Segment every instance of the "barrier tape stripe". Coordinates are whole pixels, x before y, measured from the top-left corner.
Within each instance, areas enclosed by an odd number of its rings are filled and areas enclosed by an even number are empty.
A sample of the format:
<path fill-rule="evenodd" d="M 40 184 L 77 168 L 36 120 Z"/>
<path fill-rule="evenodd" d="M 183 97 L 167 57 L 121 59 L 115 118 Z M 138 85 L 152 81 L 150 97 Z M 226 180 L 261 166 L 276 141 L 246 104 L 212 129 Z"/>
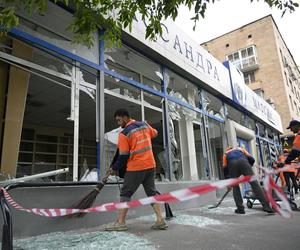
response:
<path fill-rule="evenodd" d="M 98 212 L 111 211 L 123 208 L 130 208 L 153 203 L 161 202 L 174 203 L 193 199 L 207 193 L 215 190 L 237 185 L 241 183 L 250 182 L 256 180 L 256 176 L 241 176 L 237 178 L 222 180 L 211 183 L 174 191 L 167 193 L 144 198 L 127 202 L 120 202 L 108 203 L 85 209 L 57 208 L 48 209 L 44 208 L 24 208 L 14 201 L 7 191 L 3 188 L 0 189 L 3 192 L 6 199 L 10 205 L 19 210 L 46 217 L 56 217 L 74 214 L 77 213 L 85 213 Z M 274 208 L 277 213 L 286 218 L 291 218 L 291 209 L 286 197 L 286 196 L 273 180 L 269 170 L 261 167 L 266 173 L 264 187 L 266 194 L 268 200 Z M 275 201 L 272 195 L 273 188 L 285 205 L 280 208 Z"/>

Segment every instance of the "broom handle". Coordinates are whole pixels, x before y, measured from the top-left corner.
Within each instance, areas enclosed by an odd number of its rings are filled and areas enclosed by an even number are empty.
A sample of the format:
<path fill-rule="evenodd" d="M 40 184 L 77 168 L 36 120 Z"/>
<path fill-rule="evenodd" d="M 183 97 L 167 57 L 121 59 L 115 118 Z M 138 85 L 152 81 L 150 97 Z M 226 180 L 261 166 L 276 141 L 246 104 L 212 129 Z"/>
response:
<path fill-rule="evenodd" d="M 107 181 L 109 176 L 111 175 L 111 171 L 107 171 L 106 176 L 105 174 L 105 178 L 104 176 L 103 178 L 95 188 L 95 191 L 96 189 L 99 193 L 100 188 L 101 188 L 105 185 Z"/>

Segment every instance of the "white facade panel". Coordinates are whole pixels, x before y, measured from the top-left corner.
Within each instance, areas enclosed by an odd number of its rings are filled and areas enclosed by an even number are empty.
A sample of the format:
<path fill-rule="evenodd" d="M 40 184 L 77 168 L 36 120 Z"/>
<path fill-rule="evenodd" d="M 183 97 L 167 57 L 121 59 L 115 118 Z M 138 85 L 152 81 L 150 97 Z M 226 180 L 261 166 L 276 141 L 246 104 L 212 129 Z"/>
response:
<path fill-rule="evenodd" d="M 154 42 L 154 41 L 145 40 L 145 24 L 141 21 L 137 21 L 133 23 L 132 31 L 130 33 L 127 29 L 126 32 L 155 51 L 180 67 L 192 75 L 196 77 L 205 84 L 208 85 L 227 97 L 232 98 L 229 74 L 225 66 L 189 37 L 171 21 L 165 21 L 163 24 L 163 35 Z"/>
<path fill-rule="evenodd" d="M 253 91 L 245 84 L 243 75 L 232 63 L 228 62 L 231 77 L 233 93 L 232 99 L 238 104 L 244 107 L 253 114 L 274 128 L 282 133 L 283 131 L 282 124 L 280 116 L 274 108 L 262 98 Z"/>

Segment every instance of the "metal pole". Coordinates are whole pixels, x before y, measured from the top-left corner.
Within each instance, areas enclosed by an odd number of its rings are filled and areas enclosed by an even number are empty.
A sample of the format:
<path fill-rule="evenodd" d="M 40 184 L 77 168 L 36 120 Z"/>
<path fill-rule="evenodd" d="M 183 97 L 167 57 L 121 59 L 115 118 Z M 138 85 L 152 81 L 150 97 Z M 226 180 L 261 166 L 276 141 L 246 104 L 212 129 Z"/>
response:
<path fill-rule="evenodd" d="M 101 176 L 104 176 L 106 171 L 104 168 L 105 165 L 104 160 L 105 162 L 104 151 L 104 141 L 105 121 L 105 102 L 104 85 L 104 81 L 105 77 L 104 72 L 103 70 L 100 70 L 100 77 L 99 96 L 99 135 L 100 133 L 99 142 L 99 154 L 100 160 L 99 171 Z M 102 165 L 102 169 L 101 167 Z"/>
<path fill-rule="evenodd" d="M 1 182 L 0 181 L 0 185 L 7 184 L 15 183 L 18 182 L 22 182 L 39 178 L 51 176 L 65 173 L 69 172 L 69 168 L 65 168 L 61 169 L 50 171 L 43 173 L 27 176 L 19 178 L 16 178 L 8 180 Z"/>
<path fill-rule="evenodd" d="M 97 161 L 98 177 L 100 180 L 100 176 L 104 176 L 106 171 L 106 169 L 104 169 L 105 164 L 104 149 L 104 143 L 105 121 L 105 95 L 104 91 L 105 87 L 105 77 L 104 70 L 105 64 L 104 60 L 105 52 L 105 41 L 101 38 L 99 45 L 99 63 L 101 67 L 100 73 L 99 76 L 99 81 L 97 81 L 98 85 L 97 86 L 96 109 L 97 115 L 97 139 L 96 137 L 97 143 Z M 103 31 L 100 31 L 101 36 L 103 33 Z M 103 166 L 102 168 L 100 167 Z"/>
<path fill-rule="evenodd" d="M 77 71 L 78 71 L 77 67 L 73 67 L 72 73 L 74 74 L 73 77 L 74 81 L 75 80 L 73 84 L 72 82 L 72 86 L 74 86 L 74 127 L 73 140 L 74 138 L 73 145 L 73 181 L 78 181 L 78 163 L 79 135 L 79 83 L 77 75 L 78 75 Z M 77 62 L 75 66 L 79 66 Z"/>

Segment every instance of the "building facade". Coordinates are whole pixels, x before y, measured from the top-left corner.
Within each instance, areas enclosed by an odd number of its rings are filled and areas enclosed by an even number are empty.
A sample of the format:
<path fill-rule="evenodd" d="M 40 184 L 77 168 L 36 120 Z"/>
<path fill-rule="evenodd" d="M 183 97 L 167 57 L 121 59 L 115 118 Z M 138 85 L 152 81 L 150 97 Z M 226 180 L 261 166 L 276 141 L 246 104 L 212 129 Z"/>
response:
<path fill-rule="evenodd" d="M 110 164 L 116 148 L 115 139 L 119 130 L 116 126 L 113 115 L 119 107 L 128 109 L 132 117 L 137 120 L 145 120 L 159 131 L 159 136 L 153 140 L 153 149 L 157 165 L 157 181 L 169 180 L 174 181 L 208 181 L 224 178 L 221 166 L 224 149 L 228 146 L 244 146 L 253 154 L 259 164 L 269 167 L 280 147 L 279 136 L 282 132 L 281 120 L 277 112 L 265 101 L 246 86 L 240 72 L 229 61 L 223 64 L 193 41 L 170 22 L 163 23 L 164 35 L 156 42 L 145 41 L 145 24 L 139 21 L 135 22 L 131 33 L 125 30 L 123 34 L 122 47 L 105 49 L 104 41 L 99 41 L 96 33 L 94 45 L 91 49 L 72 43 L 72 35 L 64 30 L 72 18 L 72 14 L 49 1 L 49 10 L 46 15 L 42 16 L 36 14 L 30 17 L 19 11 L 21 23 L 19 27 L 10 31 L 7 36 L 1 40 L 0 52 L 1 92 L 0 112 L 1 116 L 1 172 L 13 176 L 29 175 L 62 168 L 69 167 L 70 173 L 56 177 L 56 180 L 71 181 L 78 181 L 87 168 L 97 168 L 99 176 L 103 176 Z"/>
<path fill-rule="evenodd" d="M 299 69 L 272 16 L 271 14 L 234 30 L 202 44 L 202 46 L 218 59 L 222 61 L 229 60 L 239 68 L 244 74 L 245 83 L 254 91 L 274 107 L 280 115 L 284 129 L 284 134 L 290 133 L 285 128 L 291 119 L 300 119 L 300 74 Z"/>

